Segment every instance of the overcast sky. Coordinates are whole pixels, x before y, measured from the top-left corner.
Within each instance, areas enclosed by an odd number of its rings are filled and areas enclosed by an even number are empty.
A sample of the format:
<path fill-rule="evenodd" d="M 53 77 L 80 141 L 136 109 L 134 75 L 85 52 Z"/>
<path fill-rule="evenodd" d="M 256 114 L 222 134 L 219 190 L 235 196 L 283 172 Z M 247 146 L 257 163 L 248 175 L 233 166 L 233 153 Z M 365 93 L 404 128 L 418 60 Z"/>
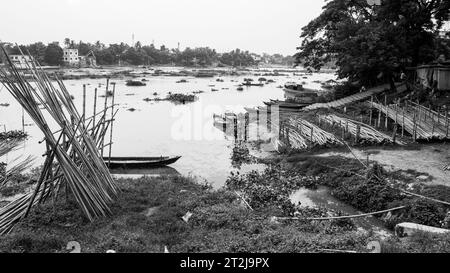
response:
<path fill-rule="evenodd" d="M 238 48 L 258 53 L 269 53 L 294 54 L 300 42 L 299 38 L 301 27 L 320 14 L 324 0 L 19 0 L 11 1 L 2 1 L 0 20 L 0 40 L 27 44 L 38 41 L 48 42 L 55 41 L 63 41 L 67 36 L 76 41 L 94 42 L 99 40 L 106 44 L 124 42 L 131 44 L 133 32 L 136 40 L 149 45 L 153 40 L 156 46 L 163 44 L 171 48 L 176 47 L 179 41 L 182 49 L 186 47 L 208 46 L 222 52 Z"/>

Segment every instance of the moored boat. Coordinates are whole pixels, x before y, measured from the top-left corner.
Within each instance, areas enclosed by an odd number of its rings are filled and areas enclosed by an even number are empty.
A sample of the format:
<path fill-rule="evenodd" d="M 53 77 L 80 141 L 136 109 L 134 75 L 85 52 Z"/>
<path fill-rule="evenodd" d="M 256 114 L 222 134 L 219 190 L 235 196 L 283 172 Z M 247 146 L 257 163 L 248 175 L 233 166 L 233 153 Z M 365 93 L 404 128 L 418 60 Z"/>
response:
<path fill-rule="evenodd" d="M 126 86 L 145 86 L 147 85 L 143 82 L 141 81 L 129 80 L 126 82 Z"/>
<path fill-rule="evenodd" d="M 112 158 L 106 157 L 102 157 L 105 163 L 109 169 L 142 169 L 156 167 L 166 166 L 174 163 L 179 160 L 181 156 L 170 157 L 166 156 L 166 157 L 161 156 L 159 157 L 110 157 Z"/>
<path fill-rule="evenodd" d="M 298 103 L 280 102 L 264 102 L 265 105 L 272 107 L 286 108 L 295 109 L 301 109 L 311 104 L 312 103 Z"/>

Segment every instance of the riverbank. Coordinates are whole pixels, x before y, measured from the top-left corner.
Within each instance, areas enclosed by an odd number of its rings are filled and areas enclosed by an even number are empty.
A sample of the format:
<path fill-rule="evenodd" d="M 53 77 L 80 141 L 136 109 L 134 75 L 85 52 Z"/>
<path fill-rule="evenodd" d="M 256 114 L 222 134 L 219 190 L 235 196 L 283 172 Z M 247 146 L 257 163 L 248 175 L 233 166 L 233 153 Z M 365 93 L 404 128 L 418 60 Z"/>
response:
<path fill-rule="evenodd" d="M 94 223 L 87 222 L 77 207 L 71 202 L 60 200 L 54 208 L 50 205 L 42 206 L 17 226 L 11 234 L 0 239 L 0 252 L 67 252 L 66 245 L 70 240 L 80 242 L 82 252 L 105 252 L 110 249 L 120 252 L 163 252 L 166 246 L 170 252 L 315 252 L 323 248 L 358 249 L 362 252 L 370 236 L 361 233 L 351 227 L 330 223 L 309 223 L 295 222 L 284 224 L 271 221 L 271 214 L 261 210 L 250 210 L 234 192 L 226 190 L 213 190 L 208 186 L 195 183 L 191 178 L 174 177 L 142 178 L 136 180 L 122 179 L 118 181 L 122 192 L 112 209 L 112 218 L 97 219 Z"/>
<path fill-rule="evenodd" d="M 73 201 L 61 199 L 53 206 L 47 203 L 36 209 L 30 216 L 15 227 L 11 234 L 0 237 L 0 252 L 70 252 L 66 248 L 69 241 L 76 241 L 81 245 L 81 252 L 104 252 L 111 250 L 118 252 L 164 252 L 166 248 L 170 252 L 277 252 L 288 253 L 344 251 L 369 252 L 366 246 L 373 241 L 380 241 L 383 252 L 449 252 L 450 236 L 435 237 L 423 234 L 419 234 L 406 240 L 389 237 L 384 239 L 373 233 L 360 229 L 353 220 L 311 221 L 297 220 L 287 221 L 274 218 L 293 215 L 290 208 L 295 208 L 296 215 L 320 217 L 340 214 L 322 209 L 300 208 L 293 206 L 280 206 L 284 195 L 301 184 L 297 183 L 276 190 L 281 198 L 269 200 L 255 199 L 244 190 L 238 196 L 229 182 L 227 187 L 216 190 L 205 184 L 200 184 L 190 177 L 168 176 L 160 177 L 116 180 L 122 191 L 117 201 L 112 208 L 112 216 L 88 222 Z M 280 183 L 287 186 L 291 183 Z"/>

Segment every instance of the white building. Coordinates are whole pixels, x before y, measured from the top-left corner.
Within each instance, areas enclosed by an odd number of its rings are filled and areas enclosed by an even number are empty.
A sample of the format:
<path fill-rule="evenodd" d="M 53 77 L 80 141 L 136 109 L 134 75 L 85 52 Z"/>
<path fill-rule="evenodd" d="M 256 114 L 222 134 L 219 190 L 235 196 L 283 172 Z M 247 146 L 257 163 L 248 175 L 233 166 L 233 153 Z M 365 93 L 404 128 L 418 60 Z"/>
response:
<path fill-rule="evenodd" d="M 65 48 L 67 49 L 63 49 L 63 62 L 67 65 L 72 65 L 70 66 L 79 65 L 80 61 L 80 59 L 78 53 L 78 49 L 73 49 Z"/>

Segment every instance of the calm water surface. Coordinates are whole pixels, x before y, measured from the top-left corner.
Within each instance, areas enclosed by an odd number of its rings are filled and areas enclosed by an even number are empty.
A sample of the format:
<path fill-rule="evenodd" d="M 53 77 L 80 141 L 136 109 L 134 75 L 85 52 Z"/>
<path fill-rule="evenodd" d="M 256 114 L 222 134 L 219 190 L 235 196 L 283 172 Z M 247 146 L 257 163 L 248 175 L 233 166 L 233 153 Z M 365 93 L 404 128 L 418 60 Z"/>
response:
<path fill-rule="evenodd" d="M 262 106 L 264 101 L 272 99 L 284 100 L 284 92 L 278 86 L 290 81 L 306 82 L 305 87 L 320 89 L 320 84 L 314 81 L 325 81 L 336 77 L 332 74 L 319 73 L 307 76 L 299 76 L 300 72 L 291 72 L 286 76 L 263 76 L 276 82 L 260 87 L 244 87 L 244 91 L 237 91 L 237 86 L 245 78 L 252 78 L 256 81 L 260 76 L 254 75 L 259 71 L 255 70 L 244 76 L 229 76 L 208 78 L 158 76 L 141 76 L 137 79 L 147 78 L 146 87 L 127 87 L 125 83 L 126 79 L 112 79 L 116 84 L 115 102 L 119 105 L 114 127 L 112 156 L 143 156 L 182 155 L 181 159 L 170 167 L 184 175 L 191 175 L 206 180 L 218 188 L 223 184 L 232 169 L 230 159 L 234 141 L 226 137 L 223 132 L 213 126 L 213 113 L 219 114 L 227 111 L 244 112 L 243 107 Z M 35 165 L 43 164 L 44 145 L 38 143 L 44 136 L 25 113 L 26 130 L 30 136 L 17 150 L 0 159 L 9 163 L 19 156 L 36 156 Z M 91 116 L 93 111 L 94 88 L 98 88 L 98 95 L 105 93 L 105 79 L 65 80 L 65 86 L 74 97 L 74 101 L 81 114 L 82 104 L 83 84 L 87 84 L 87 116 Z M 0 107 L 0 124 L 8 130 L 22 129 L 22 110 L 4 87 L 0 86 L 0 103 L 10 103 L 9 107 Z M 155 102 L 145 102 L 144 98 L 164 98 L 169 92 L 189 94 L 195 91 L 203 91 L 195 102 L 182 105 L 167 101 Z M 98 97 L 97 112 L 103 108 L 105 98 Z M 186 79 L 188 83 L 175 83 L 181 79 Z M 252 168 L 244 165 L 244 171 Z M 223 82 L 217 82 L 219 77 Z M 129 111 L 132 107 L 136 111 Z M 108 104 L 112 103 L 108 98 Z M 156 92 L 157 96 L 152 95 Z"/>

